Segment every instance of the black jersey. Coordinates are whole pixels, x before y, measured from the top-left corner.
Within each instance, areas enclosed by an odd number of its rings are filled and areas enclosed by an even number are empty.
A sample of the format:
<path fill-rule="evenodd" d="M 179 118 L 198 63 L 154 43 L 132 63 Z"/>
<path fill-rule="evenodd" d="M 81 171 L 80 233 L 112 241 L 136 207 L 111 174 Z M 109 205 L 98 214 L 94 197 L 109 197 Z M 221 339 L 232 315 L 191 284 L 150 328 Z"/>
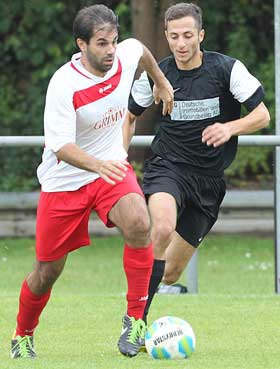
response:
<path fill-rule="evenodd" d="M 173 56 L 167 57 L 158 64 L 173 87 L 174 91 L 174 106 L 171 115 L 163 116 L 159 110 L 157 119 L 160 126 L 151 146 L 153 152 L 157 155 L 172 162 L 180 164 L 185 168 L 202 171 L 214 175 L 221 175 L 226 167 L 231 163 L 235 156 L 237 145 L 237 137 L 233 137 L 228 143 L 216 148 L 202 143 L 202 132 L 207 126 L 217 122 L 224 123 L 240 118 L 241 104 L 243 103 L 249 111 L 253 110 L 263 99 L 264 94 L 263 89 L 259 81 L 249 73 L 245 66 L 239 60 L 218 53 L 203 50 L 203 61 L 201 66 L 192 70 L 179 70 Z M 128 108 L 134 115 L 140 115 L 153 102 L 152 89 L 152 82 L 144 72 L 139 80 L 135 81 L 130 95 Z"/>

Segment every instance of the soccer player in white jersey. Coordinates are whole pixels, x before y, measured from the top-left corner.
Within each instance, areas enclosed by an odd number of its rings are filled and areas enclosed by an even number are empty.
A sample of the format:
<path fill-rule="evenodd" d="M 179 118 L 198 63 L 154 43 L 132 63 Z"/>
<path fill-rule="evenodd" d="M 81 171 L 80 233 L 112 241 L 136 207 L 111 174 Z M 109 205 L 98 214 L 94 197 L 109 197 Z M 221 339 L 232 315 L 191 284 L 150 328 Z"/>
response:
<path fill-rule="evenodd" d="M 36 261 L 34 269 L 23 282 L 20 294 L 16 330 L 12 341 L 11 358 L 35 357 L 33 333 L 38 324 L 40 315 L 49 300 L 52 287 L 62 271 L 69 252 L 89 244 L 88 225 L 90 213 L 94 210 L 107 227 L 117 226 L 121 231 L 125 241 L 123 262 L 128 285 L 127 300 L 127 311 L 123 319 L 123 328 L 118 344 L 120 352 L 127 356 L 134 356 L 138 354 L 140 342 L 145 332 L 145 324 L 142 319 L 148 292 L 148 288 L 153 259 L 152 248 L 149 237 L 150 221 L 144 198 L 131 166 L 127 161 L 127 152 L 123 149 L 122 126 L 133 78 L 138 64 L 146 71 L 154 82 L 156 87 L 154 91 L 156 100 L 163 102 L 163 114 L 171 112 L 173 105 L 173 89 L 161 71 L 148 49 L 135 39 L 129 39 L 117 44 L 118 36 L 118 21 L 114 12 L 102 4 L 80 9 L 73 23 L 73 30 L 76 43 L 81 52 L 72 56 L 72 60 L 58 69 L 51 79 L 47 92 L 44 118 L 45 144 L 42 162 L 38 169 L 38 177 L 42 187 L 37 214 L 36 237 Z"/>
<path fill-rule="evenodd" d="M 148 200 L 152 224 L 151 236 L 154 248 L 155 258 L 149 288 L 149 295 L 143 318 L 145 322 L 150 304 L 161 280 L 168 285 L 176 282 L 196 249 L 217 220 L 220 205 L 225 193 L 225 185 L 223 177 L 224 170 L 233 160 L 236 152 L 238 135 L 252 133 L 267 126 L 270 120 L 269 113 L 263 102 L 264 94 L 261 84 L 246 68 L 240 61 L 219 53 L 203 50 L 200 45 L 204 37 L 201 9 L 197 5 L 190 3 L 179 3 L 167 9 L 165 16 L 165 33 L 172 55 L 166 58 L 158 64 L 174 88 L 174 107 L 171 114 L 164 116 L 159 112 L 158 120 L 159 128 L 151 147 L 154 155 L 146 163 L 143 181 L 143 191 Z M 153 83 L 144 72 L 140 79 L 134 83 L 128 105 L 129 112 L 124 123 L 124 144 L 127 149 L 134 130 L 136 116 L 140 115 L 153 102 L 152 89 Z M 248 114 L 240 118 L 241 103 L 247 108 Z"/>

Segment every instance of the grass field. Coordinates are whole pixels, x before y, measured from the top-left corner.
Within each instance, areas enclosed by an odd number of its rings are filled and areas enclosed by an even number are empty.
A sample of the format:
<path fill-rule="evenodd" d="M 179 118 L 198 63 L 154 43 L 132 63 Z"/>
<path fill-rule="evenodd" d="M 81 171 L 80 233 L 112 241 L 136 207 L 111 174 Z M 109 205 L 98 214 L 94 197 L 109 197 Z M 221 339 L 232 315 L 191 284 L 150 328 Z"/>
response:
<path fill-rule="evenodd" d="M 196 351 L 190 359 L 174 361 L 153 360 L 143 353 L 132 359 L 124 357 L 118 352 L 116 344 L 120 334 L 121 318 L 125 311 L 125 299 L 126 283 L 122 268 L 122 242 L 119 237 L 94 239 L 92 246 L 83 248 L 69 255 L 65 270 L 55 287 L 48 305 L 42 315 L 40 325 L 36 331 L 35 342 L 38 357 L 35 361 L 25 360 L 11 360 L 9 356 L 10 340 L 14 329 L 19 287 L 26 273 L 31 270 L 34 254 L 34 240 L 0 240 L 0 369 L 16 368 L 65 369 L 133 369 L 177 368 L 202 369 L 280 369 L 280 297 L 274 294 L 274 261 L 273 240 L 269 238 L 242 236 L 209 236 L 202 246 L 199 253 L 199 295 L 157 295 L 150 314 L 150 321 L 164 315 L 176 315 L 189 321 L 195 331 L 197 342 Z M 185 274 L 180 282 L 186 283 Z"/>

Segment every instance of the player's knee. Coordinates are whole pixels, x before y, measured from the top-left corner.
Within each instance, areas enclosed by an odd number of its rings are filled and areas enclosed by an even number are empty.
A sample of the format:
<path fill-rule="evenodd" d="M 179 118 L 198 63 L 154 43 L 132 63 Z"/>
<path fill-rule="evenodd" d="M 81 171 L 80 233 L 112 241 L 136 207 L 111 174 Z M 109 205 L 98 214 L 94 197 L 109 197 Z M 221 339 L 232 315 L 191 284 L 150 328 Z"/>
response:
<path fill-rule="evenodd" d="M 134 218 L 132 227 L 130 227 L 131 231 L 141 236 L 145 236 L 144 237 L 148 235 L 150 230 L 150 220 L 148 214 L 138 214 L 140 215 Z"/>
<path fill-rule="evenodd" d="M 41 293 L 43 293 L 50 289 L 53 285 L 57 279 L 60 274 L 60 270 L 50 265 L 46 266 L 39 269 L 40 287 Z"/>
<path fill-rule="evenodd" d="M 140 214 L 134 217 L 128 221 L 126 228 L 124 231 L 124 235 L 126 240 L 127 241 L 131 244 L 137 244 L 141 245 L 141 244 L 145 245 L 148 241 L 150 230 L 150 221 L 149 217 L 147 212 L 147 214 Z"/>
<path fill-rule="evenodd" d="M 168 245 L 171 240 L 172 232 L 173 234 L 174 229 L 170 223 L 166 223 L 162 222 L 161 223 L 157 223 L 153 225 L 152 234 L 152 238 L 155 245 L 159 244 L 163 244 Z"/>

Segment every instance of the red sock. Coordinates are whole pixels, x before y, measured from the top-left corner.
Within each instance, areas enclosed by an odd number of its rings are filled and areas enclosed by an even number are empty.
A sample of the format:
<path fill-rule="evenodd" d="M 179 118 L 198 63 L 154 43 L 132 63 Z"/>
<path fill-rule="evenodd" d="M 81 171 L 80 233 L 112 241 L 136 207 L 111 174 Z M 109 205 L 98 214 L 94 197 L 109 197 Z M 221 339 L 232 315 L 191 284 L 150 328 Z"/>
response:
<path fill-rule="evenodd" d="M 34 330 L 39 322 L 39 317 L 41 313 L 48 301 L 51 293 L 51 289 L 45 293 L 41 295 L 36 295 L 32 293 L 25 279 L 21 289 L 19 301 L 19 311 L 17 317 L 17 322 L 16 335 L 24 336 L 27 335 L 33 335 Z"/>
<path fill-rule="evenodd" d="M 142 318 L 148 295 L 148 289 L 151 272 L 152 270 L 153 258 L 152 243 L 148 247 L 144 248 L 135 248 L 125 245 L 124 250 L 123 260 L 124 268 L 126 275 L 128 287 L 127 297 L 127 301 L 128 305 L 127 312 L 128 315 L 137 319 Z"/>

